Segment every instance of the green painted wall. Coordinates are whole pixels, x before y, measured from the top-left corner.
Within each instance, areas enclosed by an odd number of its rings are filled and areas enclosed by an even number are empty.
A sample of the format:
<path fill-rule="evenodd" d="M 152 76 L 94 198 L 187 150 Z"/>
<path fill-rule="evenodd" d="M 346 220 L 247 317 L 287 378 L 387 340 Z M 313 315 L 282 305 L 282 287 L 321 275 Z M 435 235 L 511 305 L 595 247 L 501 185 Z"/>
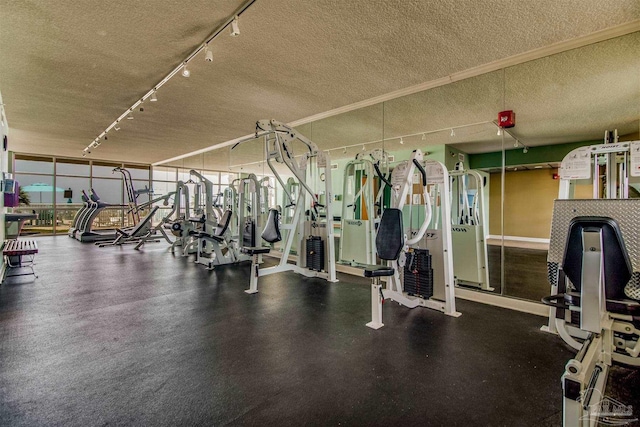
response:
<path fill-rule="evenodd" d="M 579 142 L 533 147 L 529 148 L 528 152 L 524 153 L 522 148 L 505 150 L 505 162 L 506 166 L 524 165 L 529 164 L 559 162 L 571 151 L 579 147 L 602 143 L 602 141 L 586 141 Z M 481 169 L 502 167 L 502 151 L 495 152 L 469 155 L 469 167 L 472 169 Z"/>

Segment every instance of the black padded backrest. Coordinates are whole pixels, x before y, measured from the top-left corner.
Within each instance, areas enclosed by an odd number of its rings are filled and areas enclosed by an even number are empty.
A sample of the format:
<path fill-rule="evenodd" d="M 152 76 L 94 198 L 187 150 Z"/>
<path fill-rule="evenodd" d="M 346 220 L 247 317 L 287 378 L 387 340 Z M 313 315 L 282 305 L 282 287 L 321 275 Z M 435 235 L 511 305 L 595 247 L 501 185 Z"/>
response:
<path fill-rule="evenodd" d="M 265 225 L 264 229 L 261 235 L 262 239 L 270 243 L 274 243 L 282 240 L 281 234 L 279 226 L 279 211 L 275 209 L 270 209 L 268 218 Z"/>
<path fill-rule="evenodd" d="M 582 275 L 583 245 L 582 234 L 586 231 L 602 231 L 602 246 L 604 269 L 605 292 L 607 300 L 625 300 L 624 288 L 632 276 L 632 266 L 618 225 L 615 220 L 607 217 L 581 216 L 573 219 L 570 224 L 565 249 L 562 269 L 578 292 L 582 288 Z"/>
<path fill-rule="evenodd" d="M 377 231 L 376 240 L 376 248 L 378 256 L 384 260 L 397 260 L 404 245 L 404 239 L 402 211 L 394 208 L 386 208 L 383 212 Z"/>
<path fill-rule="evenodd" d="M 255 223 L 252 219 L 248 219 L 245 223 L 243 234 L 243 247 L 256 247 L 256 227 Z"/>
<path fill-rule="evenodd" d="M 215 236 L 222 236 L 227 230 L 229 226 L 232 214 L 232 210 L 226 210 L 223 215 L 221 219 L 218 223 L 214 232 Z"/>
<path fill-rule="evenodd" d="M 91 192 L 90 199 L 95 202 L 99 202 L 100 201 L 100 197 L 99 196 L 92 187 L 90 191 Z"/>

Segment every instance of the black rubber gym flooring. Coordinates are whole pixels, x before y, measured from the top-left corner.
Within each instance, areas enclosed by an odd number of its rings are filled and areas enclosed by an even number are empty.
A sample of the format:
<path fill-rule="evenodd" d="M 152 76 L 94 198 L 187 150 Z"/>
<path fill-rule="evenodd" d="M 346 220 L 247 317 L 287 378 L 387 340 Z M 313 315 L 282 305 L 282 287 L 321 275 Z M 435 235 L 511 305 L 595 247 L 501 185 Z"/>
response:
<path fill-rule="evenodd" d="M 15 277 L 0 287 L 0 426 L 207 425 L 458 425 L 531 426 L 560 425 L 562 403 L 560 377 L 572 353 L 558 337 L 540 332 L 541 317 L 461 300 L 456 301 L 463 317 L 453 318 L 425 309 L 410 310 L 393 303 L 385 303 L 383 328 L 375 332 L 363 325 L 370 320 L 370 293 L 368 280 L 340 274 L 340 282 L 333 284 L 288 273 L 261 278 L 259 294 L 247 295 L 249 264 L 228 266 L 209 271 L 187 259 L 169 254 L 164 243 L 149 244 L 139 253 L 130 246 L 102 249 L 63 236 L 38 238 L 37 279 Z"/>

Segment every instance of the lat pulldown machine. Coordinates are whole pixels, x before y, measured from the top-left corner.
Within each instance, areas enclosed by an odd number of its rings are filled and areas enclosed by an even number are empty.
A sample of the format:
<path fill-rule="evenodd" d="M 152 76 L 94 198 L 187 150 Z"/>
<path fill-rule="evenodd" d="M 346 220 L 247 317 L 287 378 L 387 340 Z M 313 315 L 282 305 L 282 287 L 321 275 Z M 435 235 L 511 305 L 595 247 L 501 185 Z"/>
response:
<path fill-rule="evenodd" d="M 287 231 L 286 239 L 280 262 L 275 267 L 259 268 L 259 255 L 270 251 L 270 247 L 255 246 L 243 248 L 243 252 L 252 256 L 250 288 L 244 292 L 257 293 L 259 277 L 286 271 L 292 271 L 307 277 L 319 277 L 331 282 L 336 282 L 335 253 L 331 206 L 332 201 L 330 159 L 328 153 L 319 150 L 316 144 L 287 125 L 274 120 L 261 120 L 256 123 L 255 139 L 264 137 L 266 163 L 283 189 L 288 202 L 283 209 L 294 208 L 291 216 L 285 216 L 280 224 L 280 214 L 276 209 L 271 209 L 261 237 L 270 244 L 281 240 L 281 229 Z M 298 185 L 286 185 L 274 166 L 273 161 L 285 165 L 292 173 Z M 319 195 L 311 188 L 324 173 L 324 204 L 319 203 Z M 297 160 L 293 150 L 293 143 L 296 139 L 306 146 L 307 151 Z M 306 248 L 306 251 L 298 250 L 297 264 L 288 264 L 288 258 L 295 242 L 297 248 Z M 308 168 L 318 176 L 310 176 L 307 181 Z M 288 188 L 295 188 L 295 193 L 288 192 Z"/>

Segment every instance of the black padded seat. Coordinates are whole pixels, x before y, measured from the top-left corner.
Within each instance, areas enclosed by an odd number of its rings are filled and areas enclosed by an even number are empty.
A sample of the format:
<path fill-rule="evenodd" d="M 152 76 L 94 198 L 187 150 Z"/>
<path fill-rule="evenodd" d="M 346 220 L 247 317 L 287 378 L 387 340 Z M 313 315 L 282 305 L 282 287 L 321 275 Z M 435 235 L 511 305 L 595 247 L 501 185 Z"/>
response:
<path fill-rule="evenodd" d="M 270 252 L 271 248 L 269 247 L 243 247 L 240 252 L 250 255 L 265 254 Z"/>
<path fill-rule="evenodd" d="M 393 276 L 396 271 L 392 268 L 387 266 L 379 265 L 365 265 L 361 266 L 364 270 L 364 277 L 368 277 L 370 278 L 377 277 L 384 277 Z"/>
<path fill-rule="evenodd" d="M 606 308 L 609 312 L 618 314 L 634 316 L 640 316 L 640 302 L 629 299 L 609 300 L 606 301 Z M 563 299 L 567 306 L 580 306 L 581 294 L 576 292 L 567 292 L 563 295 Z"/>

